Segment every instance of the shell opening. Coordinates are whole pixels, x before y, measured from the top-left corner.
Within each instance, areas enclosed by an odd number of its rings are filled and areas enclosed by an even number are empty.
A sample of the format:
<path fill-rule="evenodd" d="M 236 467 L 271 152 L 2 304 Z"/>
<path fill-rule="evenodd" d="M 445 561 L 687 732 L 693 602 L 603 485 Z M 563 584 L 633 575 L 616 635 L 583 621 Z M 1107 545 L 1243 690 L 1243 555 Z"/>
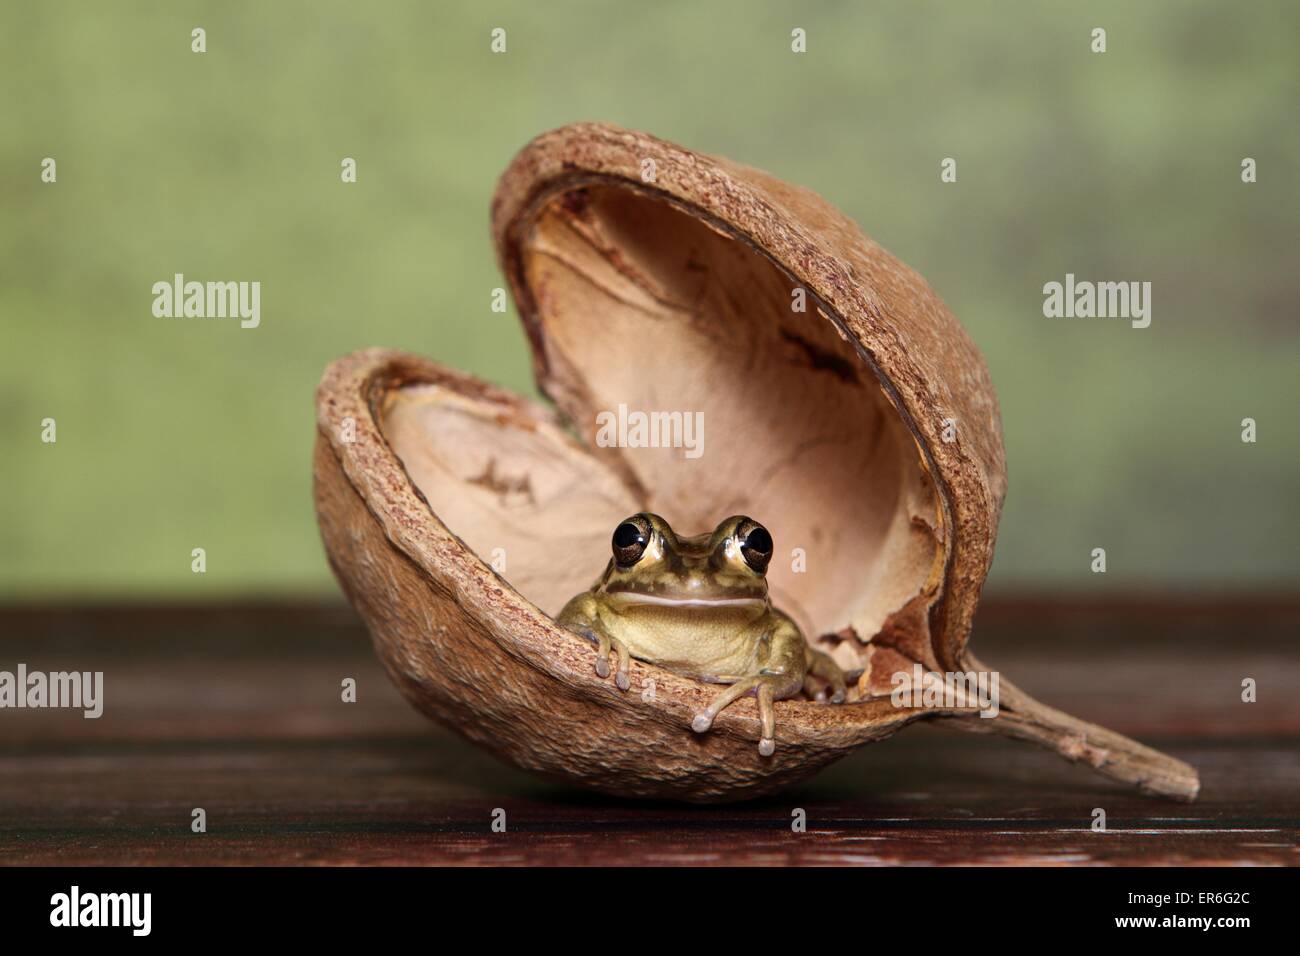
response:
<path fill-rule="evenodd" d="M 619 519 L 642 508 L 657 511 L 681 533 L 697 534 L 731 513 L 748 513 L 771 529 L 777 547 L 768 575 L 774 601 L 851 670 L 866 669 L 862 688 L 889 693 L 889 662 L 878 651 L 930 662 L 928 609 L 938 597 L 946 551 L 942 507 L 916 440 L 866 361 L 810 292 L 749 243 L 642 189 L 586 182 L 539 201 L 517 229 L 516 285 L 536 353 L 539 386 L 557 403 L 559 415 L 438 384 L 413 384 L 391 391 L 382 407 L 382 429 L 410 476 L 444 524 L 524 596 L 550 615 L 596 578 L 608 558 L 608 539 Z"/>

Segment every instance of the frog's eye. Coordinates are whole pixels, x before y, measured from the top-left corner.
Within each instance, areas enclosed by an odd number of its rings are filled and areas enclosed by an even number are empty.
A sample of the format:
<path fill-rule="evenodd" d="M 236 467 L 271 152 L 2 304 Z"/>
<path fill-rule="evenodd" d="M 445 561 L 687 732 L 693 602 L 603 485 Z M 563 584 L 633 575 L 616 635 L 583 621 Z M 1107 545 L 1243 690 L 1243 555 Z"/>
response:
<path fill-rule="evenodd" d="M 743 534 L 740 540 L 740 548 L 741 554 L 749 567 L 758 574 L 764 574 L 767 568 L 773 553 L 773 541 L 771 535 L 763 526 L 754 524 L 746 531 L 742 528 Z"/>
<path fill-rule="evenodd" d="M 636 563 L 644 554 L 650 539 L 650 530 L 647 524 L 638 517 L 629 519 L 621 523 L 615 530 L 612 540 L 612 547 L 614 558 L 619 565 L 626 567 Z"/>

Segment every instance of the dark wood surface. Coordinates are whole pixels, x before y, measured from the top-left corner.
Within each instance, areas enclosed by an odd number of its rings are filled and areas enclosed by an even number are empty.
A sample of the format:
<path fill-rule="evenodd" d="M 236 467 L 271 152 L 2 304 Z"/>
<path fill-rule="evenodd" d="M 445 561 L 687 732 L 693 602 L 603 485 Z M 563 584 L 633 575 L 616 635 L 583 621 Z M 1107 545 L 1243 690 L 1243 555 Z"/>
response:
<path fill-rule="evenodd" d="M 972 642 L 985 662 L 1048 703 L 1166 749 L 1202 771 L 1202 796 L 1191 805 L 1142 797 L 1044 751 L 1010 740 L 922 725 L 866 748 L 788 794 L 745 804 L 708 808 L 627 802 L 585 793 L 512 769 L 416 715 L 388 684 L 352 611 L 340 606 L 0 609 L 0 668 L 103 670 L 106 710 L 98 721 L 61 711 L 0 710 L 0 863 L 11 864 L 1095 864 L 1296 864 L 1300 785 L 1300 665 L 1295 642 L 1300 602 L 1291 599 L 1109 600 L 987 600 Z M 1243 677 L 1258 681 L 1258 703 L 1240 701 Z M 357 703 L 339 700 L 344 676 L 358 681 Z M 207 811 L 207 833 L 191 833 L 191 809 Z M 1091 830 L 1094 807 L 1106 810 L 1108 833 Z M 495 808 L 506 810 L 507 833 L 490 831 Z M 807 813 L 807 833 L 791 832 L 794 809 Z"/>

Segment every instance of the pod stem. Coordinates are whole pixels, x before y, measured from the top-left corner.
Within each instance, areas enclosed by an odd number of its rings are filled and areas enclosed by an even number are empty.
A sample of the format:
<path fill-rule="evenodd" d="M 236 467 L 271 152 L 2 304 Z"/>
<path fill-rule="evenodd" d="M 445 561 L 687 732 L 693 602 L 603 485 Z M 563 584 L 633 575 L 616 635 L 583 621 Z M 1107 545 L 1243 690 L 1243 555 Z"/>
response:
<path fill-rule="evenodd" d="M 961 729 L 978 732 L 993 732 L 1034 743 L 1056 752 L 1067 760 L 1086 764 L 1101 774 L 1138 787 L 1143 793 L 1186 801 L 1195 800 L 1200 786 L 1198 772 L 1188 764 L 1108 729 L 1079 719 L 1041 703 L 1000 676 L 998 716 L 991 718 L 958 718 L 953 724 Z M 966 654 L 965 666 L 974 671 L 989 671 L 972 655 Z"/>

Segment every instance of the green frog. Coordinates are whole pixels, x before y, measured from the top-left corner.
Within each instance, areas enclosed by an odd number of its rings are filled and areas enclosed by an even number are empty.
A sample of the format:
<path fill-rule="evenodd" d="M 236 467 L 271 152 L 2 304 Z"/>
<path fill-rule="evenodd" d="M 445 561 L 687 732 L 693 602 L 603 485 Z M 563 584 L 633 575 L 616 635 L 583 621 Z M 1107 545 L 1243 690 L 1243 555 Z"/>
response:
<path fill-rule="evenodd" d="M 846 694 L 844 673 L 830 656 L 811 647 L 790 617 L 771 605 L 765 575 L 773 553 L 773 538 L 761 524 L 742 514 L 725 519 L 712 533 L 680 538 L 660 515 L 641 512 L 619 523 L 612 536 L 613 556 L 595 586 L 571 599 L 559 614 L 558 623 L 597 644 L 596 674 L 609 677 L 611 653 L 616 656 L 615 685 L 625 692 L 629 687 L 628 669 L 631 656 L 699 680 L 731 685 L 693 718 L 692 729 L 700 734 L 710 729 L 717 714 L 737 699 L 752 692 L 757 698 L 761 722 L 760 755 L 771 756 L 775 749 L 774 701 L 805 692 L 817 699 L 825 699 L 824 685 L 829 685 L 831 702 L 842 703 Z"/>

